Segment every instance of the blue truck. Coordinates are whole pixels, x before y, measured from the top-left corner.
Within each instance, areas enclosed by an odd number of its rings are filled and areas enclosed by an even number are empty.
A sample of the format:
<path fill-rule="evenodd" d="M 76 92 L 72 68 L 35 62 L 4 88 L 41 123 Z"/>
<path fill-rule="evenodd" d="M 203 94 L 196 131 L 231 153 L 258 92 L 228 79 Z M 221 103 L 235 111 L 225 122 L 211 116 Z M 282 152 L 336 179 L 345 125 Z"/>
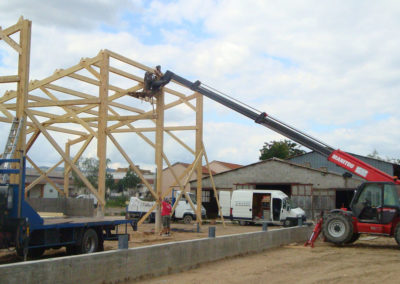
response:
<path fill-rule="evenodd" d="M 11 163 L 14 167 L 0 167 L 0 174 L 5 175 L 18 174 L 19 178 L 19 182 L 15 183 L 0 181 L 0 248 L 15 248 L 17 255 L 26 258 L 36 258 L 41 256 L 46 249 L 54 249 L 65 247 L 68 254 L 81 254 L 97 252 L 104 249 L 103 243 L 107 240 L 118 240 L 119 235 L 126 234 L 128 225 L 135 227 L 134 221 L 109 217 L 68 217 L 42 218 L 30 205 L 25 199 L 25 158 L 18 159 L 0 159 L 0 166 L 5 163 Z M 122 232 L 118 232 L 119 227 Z"/>

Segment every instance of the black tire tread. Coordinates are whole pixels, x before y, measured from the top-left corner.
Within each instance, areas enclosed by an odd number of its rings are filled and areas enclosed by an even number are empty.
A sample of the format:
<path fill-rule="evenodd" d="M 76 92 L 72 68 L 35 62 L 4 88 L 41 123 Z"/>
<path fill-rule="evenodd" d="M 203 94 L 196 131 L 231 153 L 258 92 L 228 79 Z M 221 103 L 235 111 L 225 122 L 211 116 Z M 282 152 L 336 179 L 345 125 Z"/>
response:
<path fill-rule="evenodd" d="M 328 241 L 337 244 L 342 244 L 349 243 L 353 236 L 353 225 L 351 216 L 335 212 L 335 213 L 328 214 L 324 219 L 323 224 L 322 230 L 324 235 L 327 240 Z M 328 227 L 330 222 L 331 222 L 338 219 L 340 220 L 344 223 L 346 231 L 342 238 L 338 238 L 331 235 L 329 233 Z"/>

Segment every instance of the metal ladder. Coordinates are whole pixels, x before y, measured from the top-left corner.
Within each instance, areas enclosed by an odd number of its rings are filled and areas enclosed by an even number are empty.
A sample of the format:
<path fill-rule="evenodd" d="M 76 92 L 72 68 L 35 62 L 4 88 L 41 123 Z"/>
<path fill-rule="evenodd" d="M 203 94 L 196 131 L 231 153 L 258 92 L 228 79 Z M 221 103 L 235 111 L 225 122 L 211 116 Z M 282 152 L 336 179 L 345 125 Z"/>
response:
<path fill-rule="evenodd" d="M 2 158 L 3 159 L 12 159 L 14 155 L 17 145 L 23 124 L 24 118 L 22 117 L 19 121 L 17 117 L 13 119 L 10 131 Z M 5 169 L 10 169 L 11 165 L 11 163 L 9 162 L 5 162 L 0 165 L 0 169 L 4 170 Z M 9 178 L 9 174 L 5 173 L 2 177 L 2 183 L 7 183 L 7 182 Z"/>

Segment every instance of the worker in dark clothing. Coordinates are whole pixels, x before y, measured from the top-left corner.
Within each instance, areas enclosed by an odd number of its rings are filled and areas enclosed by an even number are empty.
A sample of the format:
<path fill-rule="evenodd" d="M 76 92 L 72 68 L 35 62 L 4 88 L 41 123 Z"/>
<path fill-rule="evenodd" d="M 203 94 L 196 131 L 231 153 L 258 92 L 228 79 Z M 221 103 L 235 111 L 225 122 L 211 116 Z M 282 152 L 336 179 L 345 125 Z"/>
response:
<path fill-rule="evenodd" d="M 162 87 L 170 82 L 171 78 L 168 76 L 167 78 L 161 71 L 161 67 L 159 64 L 156 68 L 153 73 L 149 71 L 148 70 L 145 74 L 144 81 L 144 90 L 147 91 L 153 91 L 153 92 L 157 91 Z"/>

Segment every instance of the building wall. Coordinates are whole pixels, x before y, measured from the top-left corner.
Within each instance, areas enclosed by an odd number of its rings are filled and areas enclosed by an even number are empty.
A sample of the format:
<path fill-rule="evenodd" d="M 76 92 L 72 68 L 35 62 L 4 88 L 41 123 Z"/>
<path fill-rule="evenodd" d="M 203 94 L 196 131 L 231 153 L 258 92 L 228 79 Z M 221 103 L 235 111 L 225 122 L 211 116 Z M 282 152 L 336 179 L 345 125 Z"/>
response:
<path fill-rule="evenodd" d="M 231 190 L 235 189 L 235 184 L 285 184 L 291 186 L 291 197 L 294 202 L 305 211 L 309 219 L 315 219 L 321 210 L 326 211 L 335 208 L 336 189 L 354 189 L 363 181 L 358 178 L 345 178 L 339 174 L 323 171 L 301 166 L 277 159 L 271 159 L 220 174 L 214 175 L 214 180 L 218 190 Z M 212 188 L 210 178 L 203 178 L 203 188 Z M 195 187 L 194 181 L 190 186 Z"/>
<path fill-rule="evenodd" d="M 43 197 L 46 198 L 57 198 L 58 196 L 58 191 L 52 187 L 49 183 L 45 184 L 43 191 Z"/>
<path fill-rule="evenodd" d="M 163 193 L 167 191 L 171 185 L 172 186 L 175 182 L 175 179 L 172 173 L 171 169 L 173 170 L 175 174 L 178 178 L 183 174 L 186 169 L 185 165 L 180 164 L 176 164 L 171 166 L 173 167 L 171 168 L 167 168 L 163 170 L 162 179 L 163 180 L 162 191 Z M 194 172 L 192 176 L 192 179 L 196 179 L 196 172 Z M 184 188 L 189 192 L 190 188 L 189 184 Z M 178 184 L 175 188 L 177 189 L 179 188 Z M 187 178 L 185 177 L 182 179 L 184 180 Z"/>
<path fill-rule="evenodd" d="M 328 173 L 322 171 L 300 166 L 276 159 L 260 162 L 234 170 L 220 174 L 214 175 L 214 180 L 219 188 L 235 188 L 234 184 L 241 183 L 279 183 L 294 184 L 298 183 L 307 184 L 312 184 L 314 188 L 319 188 L 323 189 L 330 188 L 354 188 L 361 183 L 361 179 L 352 178 L 348 179 L 343 178 L 340 174 Z M 212 188 L 210 178 L 203 178 L 203 188 Z"/>

